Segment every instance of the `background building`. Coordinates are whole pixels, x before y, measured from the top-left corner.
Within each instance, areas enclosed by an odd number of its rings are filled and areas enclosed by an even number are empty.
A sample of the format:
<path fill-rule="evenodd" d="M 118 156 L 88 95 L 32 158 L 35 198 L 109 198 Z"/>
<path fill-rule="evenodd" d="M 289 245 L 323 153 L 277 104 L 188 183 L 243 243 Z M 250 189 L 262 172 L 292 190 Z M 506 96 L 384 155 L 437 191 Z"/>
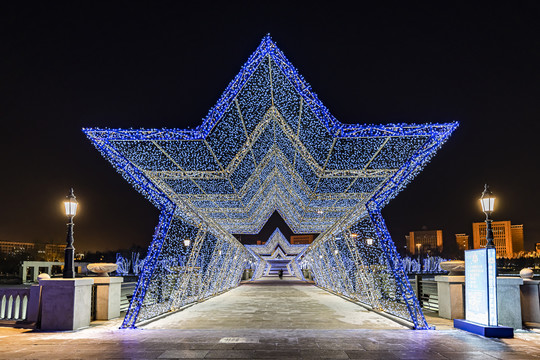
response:
<path fill-rule="evenodd" d="M 524 250 L 524 237 L 523 226 L 522 224 L 520 225 L 511 225 L 512 245 L 514 254 Z"/>
<path fill-rule="evenodd" d="M 8 256 L 16 256 L 21 254 L 30 252 L 34 251 L 35 243 L 29 243 L 9 241 L 0 241 L 0 252 Z"/>
<path fill-rule="evenodd" d="M 1 253 L 8 257 L 15 257 L 23 255 L 27 258 L 38 261 L 64 261 L 64 255 L 65 245 L 54 244 L 32 243 L 9 241 L 0 241 L 0 253 Z"/>
<path fill-rule="evenodd" d="M 512 254 L 523 250 L 523 225 L 511 225 L 511 221 L 493 221 L 492 224 L 493 234 L 495 246 L 498 254 L 502 256 L 511 256 Z M 473 225 L 473 247 L 476 249 L 485 247 L 486 243 L 486 226 L 485 222 L 475 222 Z"/>
<path fill-rule="evenodd" d="M 314 235 L 292 235 L 290 238 L 290 243 L 293 244 L 310 244 L 312 243 L 314 239 Z"/>
<path fill-rule="evenodd" d="M 470 249 L 469 236 L 470 235 L 464 234 L 455 234 L 457 246 L 460 251 L 468 250 Z"/>
<path fill-rule="evenodd" d="M 441 252 L 443 245 L 443 239 L 442 230 L 423 230 L 421 231 L 413 231 L 409 233 L 409 236 L 406 236 L 408 247 L 410 252 L 416 255 L 420 252 L 420 253 L 424 254 L 428 254 L 435 251 Z"/>

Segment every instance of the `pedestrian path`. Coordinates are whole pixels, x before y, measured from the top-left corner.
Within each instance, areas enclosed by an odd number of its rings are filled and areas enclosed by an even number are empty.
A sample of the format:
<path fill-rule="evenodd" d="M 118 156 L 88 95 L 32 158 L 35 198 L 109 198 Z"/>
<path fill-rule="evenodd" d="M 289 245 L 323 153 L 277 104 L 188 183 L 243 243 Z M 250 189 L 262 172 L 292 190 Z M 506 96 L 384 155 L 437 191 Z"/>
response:
<path fill-rule="evenodd" d="M 418 331 L 406 329 L 400 325 L 307 283 L 286 277 L 282 280 L 269 278 L 245 284 L 226 293 L 136 329 L 119 329 L 122 319 L 118 319 L 76 332 L 35 332 L 23 329 L 0 328 L 0 359 L 373 359 L 453 359 L 540 359 L 540 332 L 517 331 L 514 339 L 490 339 L 457 330 Z"/>
<path fill-rule="evenodd" d="M 309 283 L 298 280 L 293 277 L 284 276 L 282 280 L 277 277 L 264 277 L 257 281 L 246 283 L 226 293 L 151 323 L 142 328 L 149 329 L 306 329 L 405 329 L 407 328 L 391 320 L 344 299 L 329 293 Z"/>

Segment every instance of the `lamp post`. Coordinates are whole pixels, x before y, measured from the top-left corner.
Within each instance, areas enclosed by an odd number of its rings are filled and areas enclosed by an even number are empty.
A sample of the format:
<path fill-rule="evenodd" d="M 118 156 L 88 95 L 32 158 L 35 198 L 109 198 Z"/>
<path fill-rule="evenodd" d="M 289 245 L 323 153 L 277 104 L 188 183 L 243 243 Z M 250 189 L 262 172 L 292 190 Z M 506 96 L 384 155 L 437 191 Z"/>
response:
<path fill-rule="evenodd" d="M 74 240 L 73 235 L 73 225 L 74 227 L 73 219 L 76 214 L 78 204 L 72 187 L 69 194 L 64 202 L 66 216 L 68 217 L 67 230 L 67 235 L 64 262 L 63 278 L 75 278 L 74 267 L 74 249 L 73 244 Z"/>
<path fill-rule="evenodd" d="M 486 216 L 486 239 L 487 243 L 486 244 L 486 248 L 496 248 L 493 240 L 492 221 L 490 218 L 490 216 L 494 209 L 495 198 L 489 189 L 489 187 L 486 183 L 484 190 L 480 199 L 482 209 Z"/>
<path fill-rule="evenodd" d="M 191 240 L 186 238 L 186 239 L 183 240 L 184 245 L 186 248 L 190 246 L 191 244 Z"/>

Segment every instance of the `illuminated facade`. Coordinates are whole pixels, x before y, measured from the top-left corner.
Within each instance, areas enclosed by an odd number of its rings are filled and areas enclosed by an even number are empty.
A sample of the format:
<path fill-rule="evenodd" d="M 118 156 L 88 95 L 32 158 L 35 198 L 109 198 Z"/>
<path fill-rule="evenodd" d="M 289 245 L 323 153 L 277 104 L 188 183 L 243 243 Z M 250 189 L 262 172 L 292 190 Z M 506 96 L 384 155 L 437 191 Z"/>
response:
<path fill-rule="evenodd" d="M 36 248 L 34 243 L 29 243 L 10 241 L 0 241 L 0 253 L 2 253 L 10 256 L 14 256 L 32 251 Z"/>
<path fill-rule="evenodd" d="M 188 303 L 212 296 L 238 285 L 244 267 L 255 267 L 253 280 L 262 275 L 267 265 L 262 258 L 242 245 L 230 234 L 257 234 L 274 211 L 278 212 L 295 234 L 320 233 L 298 261 L 309 268 L 319 286 L 410 321 L 420 330 L 428 327 L 381 215 L 381 210 L 423 167 L 457 127 L 457 123 L 437 124 L 398 124 L 376 125 L 343 124 L 334 118 L 272 40 L 266 36 L 200 125 L 192 130 L 170 129 L 145 129 L 133 130 L 85 128 L 84 132 L 98 149 L 133 186 L 161 210 L 160 219 L 123 326 L 132 327 L 139 321 L 176 309 Z M 193 239 L 191 248 L 184 248 L 180 242 L 186 237 Z"/>
<path fill-rule="evenodd" d="M 441 252 L 443 247 L 443 239 L 442 230 L 423 230 L 421 231 L 413 231 L 409 233 L 408 240 L 408 245 L 409 249 L 413 254 L 418 255 L 419 251 L 422 254 L 427 254 L 434 251 L 438 251 Z"/>
<path fill-rule="evenodd" d="M 0 253 L 10 256 L 15 256 L 23 254 L 26 254 L 34 260 L 53 261 L 64 261 L 64 255 L 65 245 L 53 244 L 32 243 L 8 241 L 0 241 Z"/>
<path fill-rule="evenodd" d="M 469 250 L 470 247 L 469 242 L 469 235 L 465 234 L 455 234 L 457 246 L 460 251 Z"/>
<path fill-rule="evenodd" d="M 311 244 L 313 241 L 315 236 L 307 234 L 309 235 L 292 235 L 290 238 L 290 243 L 293 244 Z"/>
<path fill-rule="evenodd" d="M 513 253 L 517 253 L 523 250 L 523 225 L 512 225 L 510 221 L 493 221 L 492 225 L 494 241 L 498 257 L 499 256 L 512 256 Z M 486 226 L 485 222 L 475 222 L 473 225 L 473 247 L 476 249 L 485 247 L 486 243 Z"/>

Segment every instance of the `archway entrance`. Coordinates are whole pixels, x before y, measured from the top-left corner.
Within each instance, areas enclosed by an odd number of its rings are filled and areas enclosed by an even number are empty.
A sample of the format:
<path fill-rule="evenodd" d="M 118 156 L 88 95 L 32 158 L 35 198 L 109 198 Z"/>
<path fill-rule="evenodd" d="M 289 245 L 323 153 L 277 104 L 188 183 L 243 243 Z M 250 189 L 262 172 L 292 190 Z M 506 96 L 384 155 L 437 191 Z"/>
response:
<path fill-rule="evenodd" d="M 237 286 L 246 267 L 253 267 L 255 281 L 264 275 L 268 262 L 247 249 L 232 234 L 256 234 L 274 211 L 278 211 L 294 233 L 320 233 L 296 263 L 309 268 L 318 286 L 411 322 L 419 329 L 427 329 L 428 325 L 408 280 L 380 211 L 422 168 L 457 127 L 457 123 L 419 125 L 415 124 L 363 125 L 341 123 L 334 118 L 272 40 L 266 36 L 201 124 L 193 130 L 165 129 L 148 129 L 134 130 L 89 128 L 83 130 L 93 143 L 127 180 L 161 210 L 159 222 L 123 326 L 132 328 L 139 322 L 180 308 L 185 305 L 213 297 Z M 185 248 L 182 241 L 188 237 L 192 244 Z"/>

